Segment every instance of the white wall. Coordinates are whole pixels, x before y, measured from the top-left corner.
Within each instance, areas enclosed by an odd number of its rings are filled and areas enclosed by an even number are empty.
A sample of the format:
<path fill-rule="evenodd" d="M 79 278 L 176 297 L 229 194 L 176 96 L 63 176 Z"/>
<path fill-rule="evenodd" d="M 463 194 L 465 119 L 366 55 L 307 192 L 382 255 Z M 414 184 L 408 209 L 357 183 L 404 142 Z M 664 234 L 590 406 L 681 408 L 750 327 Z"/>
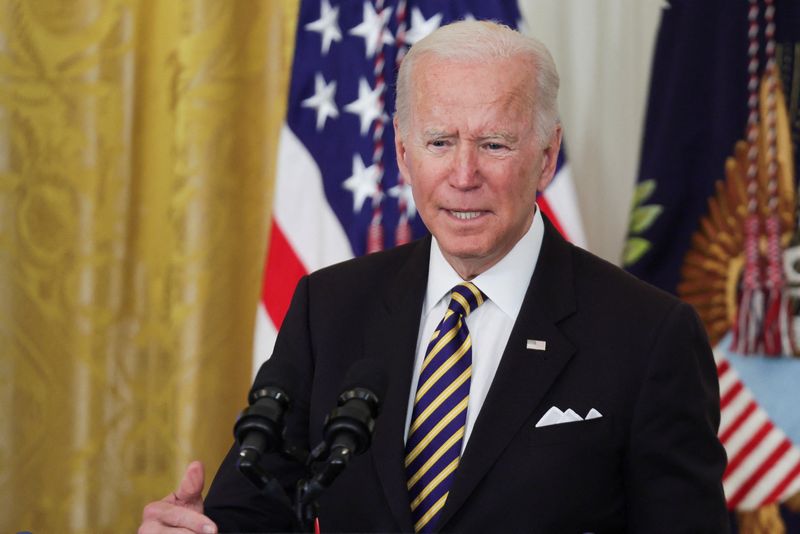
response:
<path fill-rule="evenodd" d="M 559 102 L 569 160 L 576 186 L 589 249 L 618 265 L 627 228 L 629 206 L 637 171 L 654 42 L 664 0 L 519 0 L 527 30 L 546 44 L 554 56 L 561 78 Z"/>

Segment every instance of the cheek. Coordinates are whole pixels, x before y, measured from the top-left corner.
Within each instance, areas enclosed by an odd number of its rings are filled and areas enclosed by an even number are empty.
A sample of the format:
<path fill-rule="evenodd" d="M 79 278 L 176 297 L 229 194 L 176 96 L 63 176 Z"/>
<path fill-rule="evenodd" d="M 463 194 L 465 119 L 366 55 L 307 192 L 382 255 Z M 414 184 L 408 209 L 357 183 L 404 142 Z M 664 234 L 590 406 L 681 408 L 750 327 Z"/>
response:
<path fill-rule="evenodd" d="M 530 206 L 535 200 L 537 192 L 535 175 L 532 172 L 521 169 L 519 165 L 513 164 L 514 165 L 496 166 L 492 171 L 492 176 L 498 178 L 492 182 L 496 185 L 492 188 L 495 198 L 501 201 L 504 206 L 513 211 L 518 211 L 523 206 Z"/>
<path fill-rule="evenodd" d="M 417 163 L 410 166 L 410 172 L 413 177 L 407 177 L 412 187 L 414 198 L 424 199 L 434 197 L 436 188 L 441 186 L 442 183 L 446 183 L 447 171 L 447 167 L 436 161 L 427 161 L 423 163 Z"/>
<path fill-rule="evenodd" d="M 414 179 L 409 180 L 412 190 L 412 194 L 416 208 L 421 214 L 425 215 L 429 211 L 432 204 L 432 199 L 433 195 L 432 191 L 432 187 L 429 181 L 418 173 L 414 172 Z"/>
<path fill-rule="evenodd" d="M 416 158 L 413 167 L 413 171 L 418 175 L 430 181 L 437 179 L 444 175 L 446 175 L 450 168 L 448 157 L 426 154 L 421 157 Z"/>

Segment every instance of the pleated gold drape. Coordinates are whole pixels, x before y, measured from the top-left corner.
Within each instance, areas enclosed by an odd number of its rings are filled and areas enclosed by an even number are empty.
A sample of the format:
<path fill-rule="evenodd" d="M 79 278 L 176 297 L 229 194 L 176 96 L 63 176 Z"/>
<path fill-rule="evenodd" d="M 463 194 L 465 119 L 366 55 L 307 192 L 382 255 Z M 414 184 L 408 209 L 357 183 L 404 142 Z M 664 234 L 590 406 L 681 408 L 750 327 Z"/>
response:
<path fill-rule="evenodd" d="M 0 532 L 134 532 L 144 504 L 173 490 L 189 460 L 202 458 L 211 474 L 232 441 L 231 427 L 251 377 L 251 337 L 267 235 L 268 211 L 278 127 L 284 112 L 298 0 L 0 0 Z"/>

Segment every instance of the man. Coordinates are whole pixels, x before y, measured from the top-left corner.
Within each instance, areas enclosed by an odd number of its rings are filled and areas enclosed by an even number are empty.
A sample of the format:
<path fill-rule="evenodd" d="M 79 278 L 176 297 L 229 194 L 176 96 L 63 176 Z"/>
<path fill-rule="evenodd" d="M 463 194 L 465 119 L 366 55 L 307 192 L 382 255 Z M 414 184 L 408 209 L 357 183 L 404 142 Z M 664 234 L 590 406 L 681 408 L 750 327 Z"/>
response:
<path fill-rule="evenodd" d="M 324 269 L 301 279 L 271 357 L 294 364 L 306 382 L 287 423 L 289 438 L 312 446 L 321 440 L 322 418 L 334 406 L 343 377 L 354 361 L 370 357 L 385 366 L 390 379 L 370 451 L 355 458 L 319 501 L 322 532 L 619 532 L 724 532 L 726 519 L 721 483 L 726 458 L 717 438 L 719 399 L 714 364 L 702 327 L 689 307 L 564 241 L 535 207 L 535 196 L 552 180 L 561 141 L 556 102 L 558 77 L 550 55 L 541 44 L 501 25 L 485 22 L 461 22 L 443 27 L 412 47 L 399 70 L 395 134 L 399 169 L 412 186 L 417 209 L 434 237 Z M 235 469 L 235 447 L 221 466 L 202 508 L 202 468 L 192 463 L 177 493 L 146 508 L 141 532 L 169 532 L 172 526 L 197 532 L 290 530 L 291 519 L 280 506 L 260 496 Z M 290 488 L 302 471 L 273 454 L 264 466 Z"/>

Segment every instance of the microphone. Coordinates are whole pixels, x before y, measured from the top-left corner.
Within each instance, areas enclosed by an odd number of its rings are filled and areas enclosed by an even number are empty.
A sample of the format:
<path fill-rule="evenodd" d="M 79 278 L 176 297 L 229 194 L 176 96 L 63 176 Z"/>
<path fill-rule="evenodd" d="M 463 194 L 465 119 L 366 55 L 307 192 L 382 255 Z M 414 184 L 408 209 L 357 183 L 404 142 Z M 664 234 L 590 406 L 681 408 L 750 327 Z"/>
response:
<path fill-rule="evenodd" d="M 242 411 L 234 427 L 234 435 L 239 446 L 239 454 L 236 464 L 237 469 L 264 495 L 275 499 L 288 510 L 293 509 L 290 500 L 279 483 L 259 465 L 260 458 L 265 453 L 286 449 L 284 442 L 285 427 L 284 416 L 291 404 L 291 397 L 298 389 L 298 375 L 292 365 L 270 358 L 261 368 L 248 396 L 249 406 Z"/>
<path fill-rule="evenodd" d="M 311 461 L 324 461 L 306 487 L 303 500 L 307 502 L 326 489 L 348 464 L 352 456 L 366 451 L 370 446 L 375 424 L 375 418 L 379 415 L 381 402 L 387 388 L 387 378 L 382 366 L 372 359 L 364 359 L 353 364 L 345 378 L 344 385 L 337 401 L 337 407 L 332 410 L 324 421 L 323 440 L 311 453 Z"/>
<path fill-rule="evenodd" d="M 323 433 L 324 439 L 332 455 L 341 454 L 348 458 L 353 454 L 361 454 L 369 448 L 375 423 L 375 418 L 379 415 L 382 399 L 385 395 L 387 378 L 383 369 L 375 360 L 365 359 L 355 363 L 348 372 L 337 405 L 325 419 Z"/>
<path fill-rule="evenodd" d="M 273 452 L 281 448 L 284 440 L 284 415 L 291 405 L 291 397 L 297 389 L 298 377 L 294 367 L 288 363 L 269 359 L 262 367 L 248 396 L 249 406 L 242 411 L 234 427 L 234 435 L 239 446 L 239 463 L 255 464 L 264 453 Z"/>
<path fill-rule="evenodd" d="M 380 406 L 387 387 L 387 377 L 382 366 L 373 359 L 364 359 L 353 364 L 347 373 L 342 391 L 337 400 L 337 407 L 332 410 L 324 421 L 323 434 L 323 441 L 316 446 L 308 458 L 308 465 L 312 467 L 312 478 L 299 481 L 295 497 L 295 523 L 308 531 L 314 525 L 318 506 L 316 500 L 346 467 L 352 455 L 364 453 L 370 446 L 376 418 L 380 411 Z"/>

